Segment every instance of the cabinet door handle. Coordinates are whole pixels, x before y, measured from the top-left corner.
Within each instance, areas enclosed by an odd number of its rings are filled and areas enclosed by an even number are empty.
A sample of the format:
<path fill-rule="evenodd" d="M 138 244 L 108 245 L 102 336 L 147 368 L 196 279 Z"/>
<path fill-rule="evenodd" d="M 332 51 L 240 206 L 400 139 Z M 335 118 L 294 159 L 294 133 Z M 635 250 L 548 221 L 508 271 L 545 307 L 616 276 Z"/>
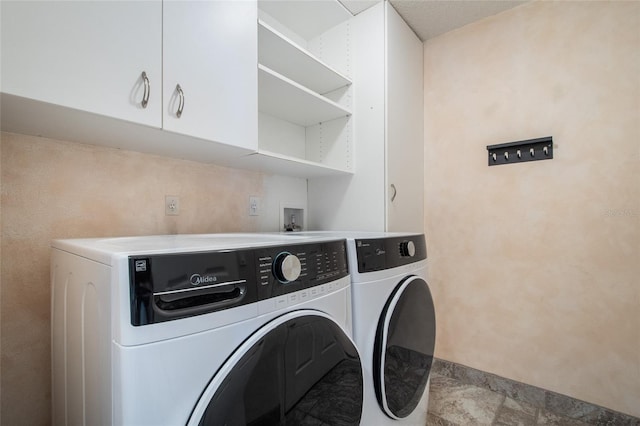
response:
<path fill-rule="evenodd" d="M 179 119 L 180 118 L 184 109 L 184 93 L 180 85 L 178 84 L 177 83 L 176 90 L 178 92 L 179 100 L 178 111 L 177 109 L 176 115 Z"/>
<path fill-rule="evenodd" d="M 391 188 L 393 191 L 393 195 L 391 197 L 391 201 L 392 203 L 395 199 L 397 194 L 397 190 L 394 184 L 390 184 Z"/>
<path fill-rule="evenodd" d="M 143 98 L 141 104 L 142 108 L 146 108 L 148 104 L 150 93 L 150 84 L 149 80 L 145 71 L 143 71 L 141 76 L 143 80 L 144 85 L 144 89 Z"/>

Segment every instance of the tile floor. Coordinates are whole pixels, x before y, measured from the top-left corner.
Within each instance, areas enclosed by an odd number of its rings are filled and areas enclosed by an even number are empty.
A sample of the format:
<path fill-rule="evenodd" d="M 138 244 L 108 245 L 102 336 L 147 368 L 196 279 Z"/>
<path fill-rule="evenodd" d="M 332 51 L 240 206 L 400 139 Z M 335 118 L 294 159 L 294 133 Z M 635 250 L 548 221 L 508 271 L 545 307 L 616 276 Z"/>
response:
<path fill-rule="evenodd" d="M 536 407 L 528 403 L 515 400 L 501 393 L 495 392 L 488 389 L 464 383 L 458 380 L 437 374 L 432 374 L 431 379 L 427 426 L 492 425 L 500 426 L 509 425 L 518 426 L 541 425 L 586 426 L 590 424 L 582 421 L 566 417 L 559 416 L 545 409 Z"/>
<path fill-rule="evenodd" d="M 640 426 L 640 418 L 631 416 L 547 390 L 508 379 L 463 365 L 440 359 L 433 359 L 427 426 L 492 425 L 546 425 L 579 426 L 584 425 L 607 426 Z"/>

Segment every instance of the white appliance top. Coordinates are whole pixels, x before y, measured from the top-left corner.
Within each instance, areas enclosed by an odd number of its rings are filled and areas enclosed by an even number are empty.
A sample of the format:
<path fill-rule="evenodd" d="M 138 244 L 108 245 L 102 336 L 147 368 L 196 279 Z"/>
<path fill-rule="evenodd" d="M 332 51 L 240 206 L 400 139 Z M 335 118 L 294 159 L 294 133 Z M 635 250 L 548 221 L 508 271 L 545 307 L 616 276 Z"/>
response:
<path fill-rule="evenodd" d="M 376 239 L 412 235 L 416 233 L 359 232 L 347 231 L 308 231 L 310 232 L 268 233 L 232 233 L 210 234 L 187 234 L 102 238 L 68 239 L 52 240 L 52 247 L 78 255 L 108 265 L 112 265 L 114 256 L 125 256 L 143 254 L 150 254 L 192 252 L 223 250 L 301 243 L 315 241 L 324 241 L 336 239 Z"/>
<path fill-rule="evenodd" d="M 141 254 L 151 254 L 210 251 L 292 244 L 299 243 L 343 238 L 336 235 L 310 235 L 270 233 L 230 233 L 226 234 L 189 234 L 104 238 L 70 239 L 60 239 L 52 241 L 52 247 L 88 258 L 111 266 L 114 256 L 125 256 Z"/>
<path fill-rule="evenodd" d="M 360 231 L 303 231 L 305 232 L 283 233 L 281 235 L 287 235 L 309 237 L 337 238 L 340 239 L 377 239 L 417 235 L 421 235 L 420 233 L 408 232 L 382 232 Z"/>

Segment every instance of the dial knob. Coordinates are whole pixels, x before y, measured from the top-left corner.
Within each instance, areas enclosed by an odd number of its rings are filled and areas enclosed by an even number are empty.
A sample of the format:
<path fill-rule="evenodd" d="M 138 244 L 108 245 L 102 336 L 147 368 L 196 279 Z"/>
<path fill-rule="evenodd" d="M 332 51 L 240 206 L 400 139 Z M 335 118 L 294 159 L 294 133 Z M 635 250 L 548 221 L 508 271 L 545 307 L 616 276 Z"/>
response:
<path fill-rule="evenodd" d="M 273 264 L 273 274 L 281 283 L 286 283 L 294 281 L 300 276 L 301 270 L 301 263 L 297 256 L 287 252 L 283 252 L 277 256 Z"/>
<path fill-rule="evenodd" d="M 400 248 L 400 252 L 402 256 L 409 257 L 413 257 L 415 254 L 415 244 L 411 241 L 405 241 L 401 243 Z"/>

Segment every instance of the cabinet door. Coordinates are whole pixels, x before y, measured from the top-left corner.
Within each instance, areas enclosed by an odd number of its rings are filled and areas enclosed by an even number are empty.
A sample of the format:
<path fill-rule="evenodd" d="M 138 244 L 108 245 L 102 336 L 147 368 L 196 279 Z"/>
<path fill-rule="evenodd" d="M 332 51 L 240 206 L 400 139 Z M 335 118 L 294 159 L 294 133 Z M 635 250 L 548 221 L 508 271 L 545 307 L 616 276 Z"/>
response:
<path fill-rule="evenodd" d="M 424 120 L 423 105 L 423 46 L 421 42 L 388 2 L 385 2 L 387 28 L 386 49 L 387 56 L 386 93 L 386 111 L 387 117 L 386 140 L 386 157 L 387 201 L 386 230 L 391 232 L 398 231 L 423 232 L 424 225 L 424 155 L 423 124 Z"/>
<path fill-rule="evenodd" d="M 164 83 L 163 128 L 169 131 L 241 147 L 257 149 L 257 7 L 256 1 L 232 0 L 215 0 L 211 1 L 170 1 L 164 3 L 163 20 L 163 59 Z"/>
<path fill-rule="evenodd" d="M 161 59 L 162 1 L 2 1 L 1 3 L 2 92 L 23 97 L 157 127 L 161 127 Z M 141 74 L 145 71 L 150 83 L 149 101 L 145 109 L 141 104 L 146 88 Z"/>

